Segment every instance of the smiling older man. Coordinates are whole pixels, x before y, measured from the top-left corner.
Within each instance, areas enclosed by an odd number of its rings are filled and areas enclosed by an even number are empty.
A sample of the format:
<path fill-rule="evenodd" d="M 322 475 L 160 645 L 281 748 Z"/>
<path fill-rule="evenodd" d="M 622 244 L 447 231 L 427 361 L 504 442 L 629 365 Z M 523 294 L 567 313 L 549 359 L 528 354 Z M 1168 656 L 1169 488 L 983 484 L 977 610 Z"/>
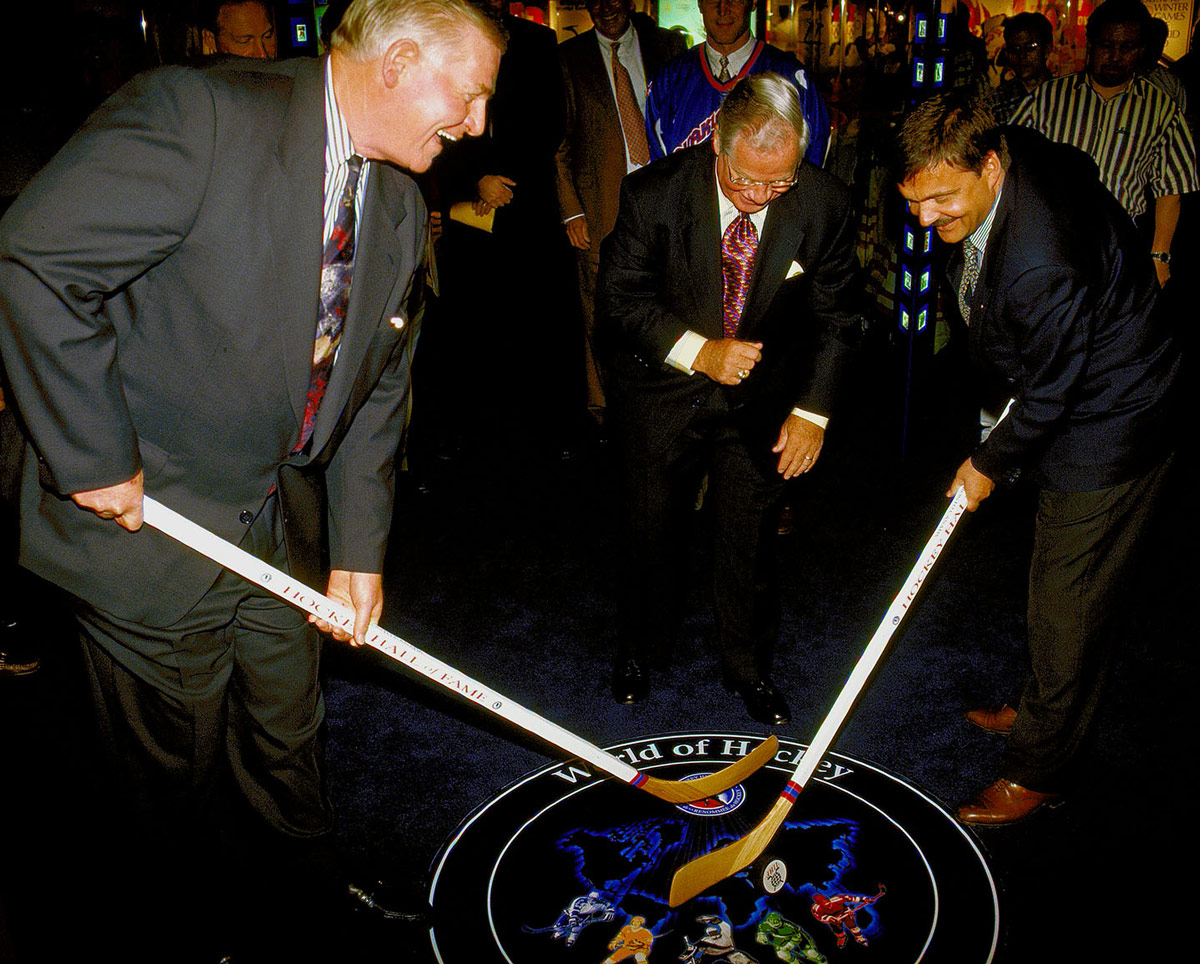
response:
<path fill-rule="evenodd" d="M 216 854 L 214 820 L 227 775 L 275 850 L 260 865 L 288 866 L 331 840 L 332 814 L 322 781 L 317 627 L 346 641 L 351 634 L 306 618 L 142 524 L 143 491 L 302 579 L 318 578 L 329 559 L 328 593 L 356 610 L 355 641 L 382 611 L 382 563 L 392 515 L 394 459 L 407 406 L 414 334 L 405 310 L 425 248 L 426 213 L 414 182 L 396 168 L 424 171 L 448 140 L 481 133 L 504 42 L 491 22 L 463 0 L 356 0 L 345 15 L 328 60 L 226 61 L 199 68 L 172 67 L 139 76 L 103 105 L 17 199 L 0 223 L 0 342 L 15 402 L 30 433 L 21 485 L 21 563 L 74 594 L 83 650 L 120 801 L 113 809 L 132 865 L 143 869 L 148 916 L 170 932 L 215 933 L 230 904 L 207 873 Z M 289 885 L 311 900 L 300 874 Z"/>

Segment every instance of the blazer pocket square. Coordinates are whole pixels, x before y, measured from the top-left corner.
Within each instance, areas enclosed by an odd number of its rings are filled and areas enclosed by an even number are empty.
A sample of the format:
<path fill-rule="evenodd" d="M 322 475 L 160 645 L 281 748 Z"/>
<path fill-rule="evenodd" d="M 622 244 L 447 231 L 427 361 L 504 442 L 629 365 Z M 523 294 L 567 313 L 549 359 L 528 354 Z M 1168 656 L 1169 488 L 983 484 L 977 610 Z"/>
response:
<path fill-rule="evenodd" d="M 792 261 L 785 278 L 787 280 L 804 273 L 803 267 L 797 261 Z"/>

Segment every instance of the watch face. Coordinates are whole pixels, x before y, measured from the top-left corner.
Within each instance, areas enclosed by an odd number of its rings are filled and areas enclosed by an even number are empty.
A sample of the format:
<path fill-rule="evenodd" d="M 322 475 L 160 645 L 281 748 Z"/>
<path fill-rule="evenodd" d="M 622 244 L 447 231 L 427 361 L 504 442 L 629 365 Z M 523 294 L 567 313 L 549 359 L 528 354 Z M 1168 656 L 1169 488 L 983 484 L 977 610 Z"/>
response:
<path fill-rule="evenodd" d="M 1170 252 L 1151 252 L 1151 256 L 1153 260 L 1166 264 L 1170 263 Z"/>

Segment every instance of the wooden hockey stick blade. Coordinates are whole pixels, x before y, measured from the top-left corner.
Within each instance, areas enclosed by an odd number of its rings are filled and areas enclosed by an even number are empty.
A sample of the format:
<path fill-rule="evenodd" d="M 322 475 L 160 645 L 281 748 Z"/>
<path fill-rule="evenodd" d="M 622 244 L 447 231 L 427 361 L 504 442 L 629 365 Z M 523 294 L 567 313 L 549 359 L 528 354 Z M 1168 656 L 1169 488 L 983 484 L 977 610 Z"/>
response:
<path fill-rule="evenodd" d="M 668 904 L 674 908 L 750 865 L 767 847 L 836 737 L 883 655 L 887 645 L 966 509 L 966 492 L 959 487 L 900 591 L 893 600 L 880 624 L 855 666 L 813 740 L 802 756 L 791 778 L 765 818 L 744 837 L 691 861 L 678 869 L 673 877 Z"/>
<path fill-rule="evenodd" d="M 793 801 L 779 797 L 763 820 L 746 835 L 723 847 L 703 855 L 680 868 L 673 877 L 669 895 L 669 906 L 676 907 L 753 863 L 766 848 L 791 809 Z"/>
<path fill-rule="evenodd" d="M 672 803 L 694 802 L 716 795 L 743 781 L 748 775 L 767 763 L 776 751 L 777 739 L 772 735 L 748 755 L 716 773 L 691 781 L 665 781 L 641 772 L 620 759 L 439 660 L 373 623 L 366 634 L 367 644 L 392 659 L 475 704 L 625 782 Z M 147 495 L 143 498 L 144 522 L 302 610 L 352 631 L 356 615 L 348 606 L 327 597 L 195 523 Z"/>
<path fill-rule="evenodd" d="M 674 803 L 687 803 L 715 796 L 743 781 L 770 761 L 777 751 L 778 741 L 774 735 L 769 735 L 753 751 L 736 762 L 713 774 L 687 781 L 671 781 L 648 776 L 640 788 L 663 800 Z"/>

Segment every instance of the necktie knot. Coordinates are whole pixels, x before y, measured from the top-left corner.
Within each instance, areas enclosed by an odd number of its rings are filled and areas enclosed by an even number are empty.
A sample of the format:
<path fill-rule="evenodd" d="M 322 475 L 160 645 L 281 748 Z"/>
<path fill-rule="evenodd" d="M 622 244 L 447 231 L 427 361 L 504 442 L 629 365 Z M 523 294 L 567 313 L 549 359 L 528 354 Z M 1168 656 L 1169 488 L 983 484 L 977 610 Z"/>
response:
<path fill-rule="evenodd" d="M 727 55 L 722 54 L 719 59 L 719 72 L 717 80 L 721 83 L 726 83 L 730 80 L 731 76 L 729 69 L 729 60 Z"/>

